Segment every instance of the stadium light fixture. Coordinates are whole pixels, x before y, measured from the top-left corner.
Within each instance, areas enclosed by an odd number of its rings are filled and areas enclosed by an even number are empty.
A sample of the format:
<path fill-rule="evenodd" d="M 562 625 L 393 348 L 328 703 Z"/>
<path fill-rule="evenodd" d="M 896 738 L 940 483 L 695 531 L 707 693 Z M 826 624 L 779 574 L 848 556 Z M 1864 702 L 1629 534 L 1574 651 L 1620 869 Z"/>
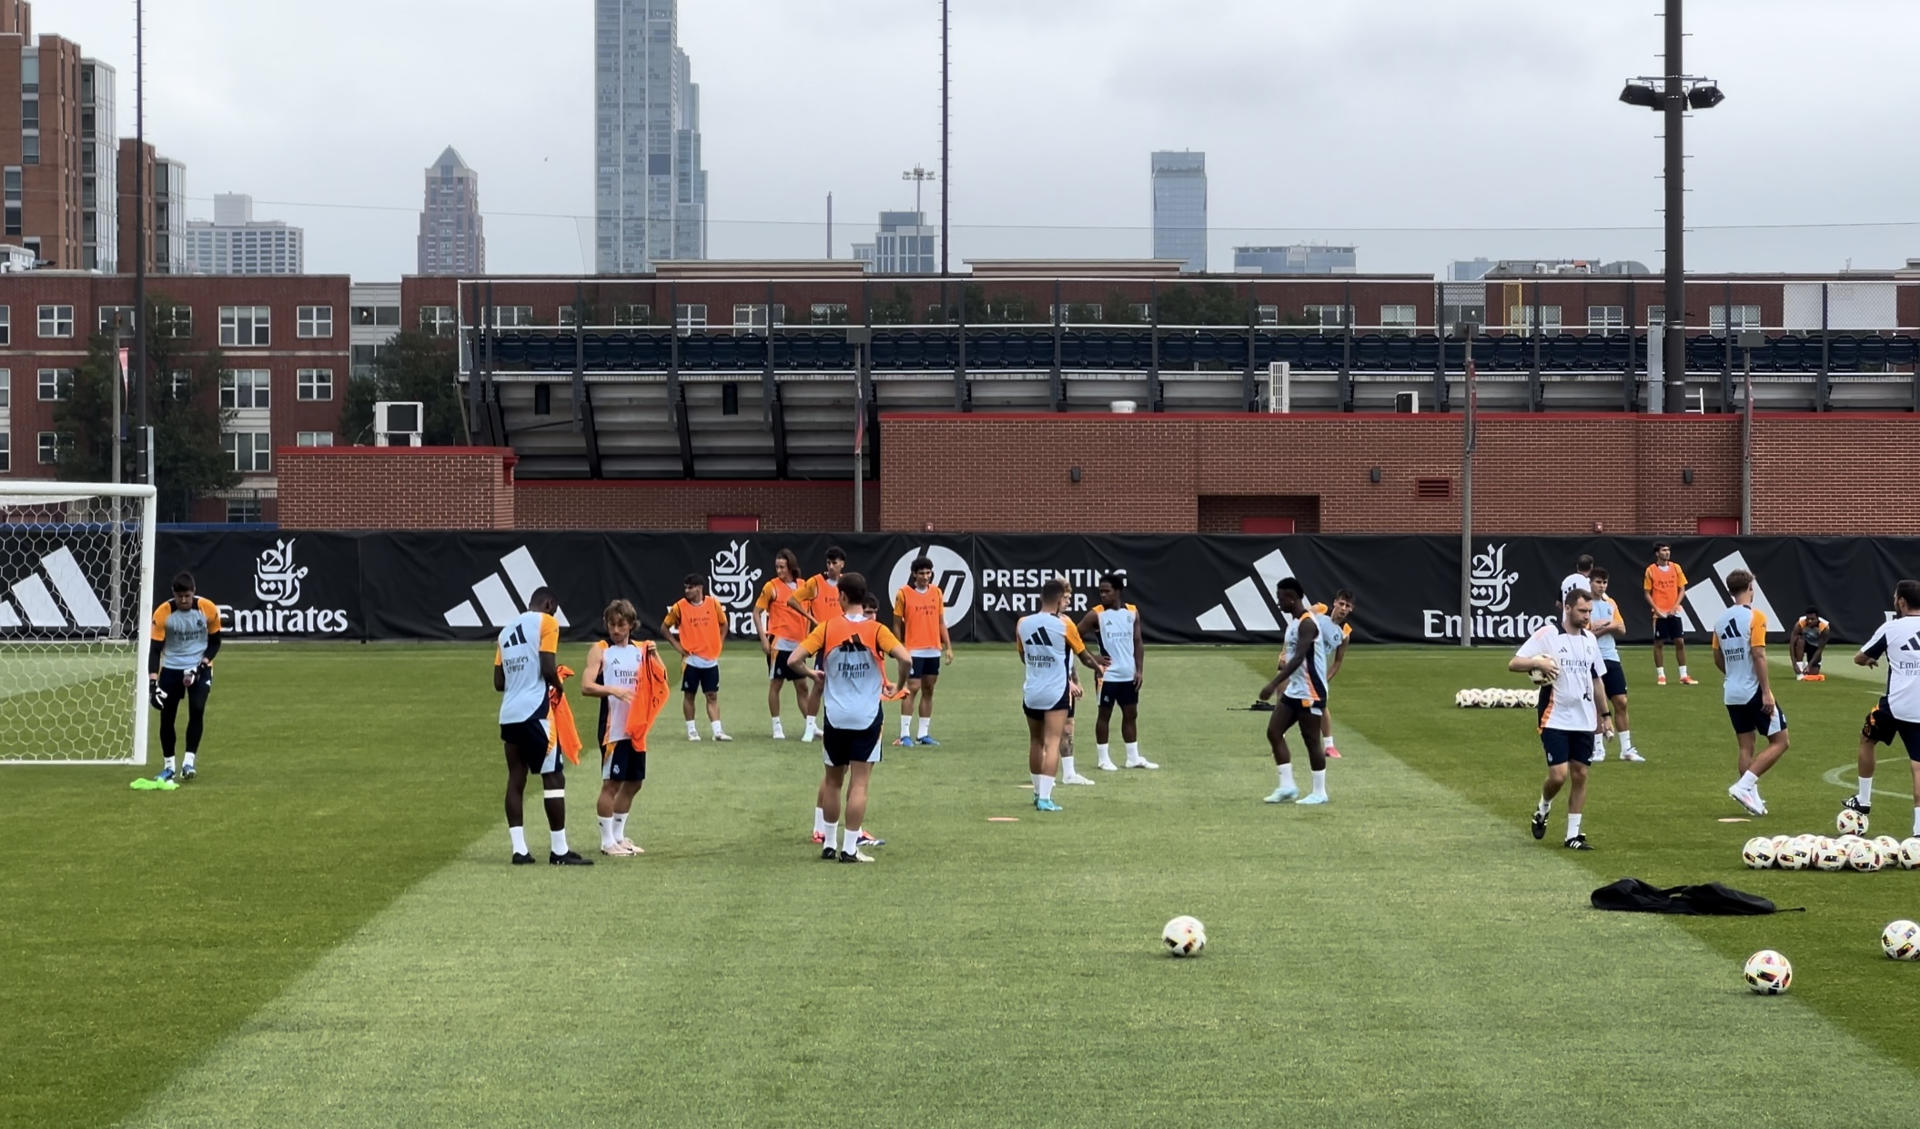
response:
<path fill-rule="evenodd" d="M 1639 106 L 1659 111 L 1664 108 L 1663 98 L 1657 90 L 1650 86 L 1630 81 L 1624 87 L 1619 97 L 1620 101 L 1629 105 Z"/>
<path fill-rule="evenodd" d="M 1725 96 L 1715 83 L 1709 82 L 1692 87 L 1688 92 L 1687 99 L 1689 107 L 1696 110 L 1703 110 L 1712 108 L 1724 101 Z"/>

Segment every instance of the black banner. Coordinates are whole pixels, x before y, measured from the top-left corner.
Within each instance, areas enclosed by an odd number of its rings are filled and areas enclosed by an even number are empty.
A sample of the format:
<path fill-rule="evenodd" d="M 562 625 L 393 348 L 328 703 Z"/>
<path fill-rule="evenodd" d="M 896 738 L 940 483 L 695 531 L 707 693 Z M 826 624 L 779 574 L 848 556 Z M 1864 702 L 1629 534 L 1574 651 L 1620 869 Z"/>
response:
<path fill-rule="evenodd" d="M 575 533 L 571 532 L 237 533 L 161 531 L 155 593 L 181 568 L 195 572 L 202 593 L 222 606 L 227 629 L 240 635 L 323 638 L 488 639 L 523 609 L 539 586 L 555 590 L 569 640 L 594 638 L 604 606 L 615 597 L 634 601 L 651 635 L 690 572 L 704 576 L 737 638 L 755 635 L 753 605 L 782 547 L 796 551 L 805 577 L 821 571 L 828 546 L 841 546 L 887 607 L 920 553 L 931 556 L 955 641 L 1010 641 L 1017 618 L 1037 609 L 1041 589 L 1051 575 L 1070 578 L 1075 616 L 1094 604 L 1100 576 L 1122 571 L 1150 643 L 1275 644 L 1285 628 L 1273 594 L 1278 579 L 1297 576 L 1311 599 L 1328 601 L 1343 587 L 1356 595 L 1356 643 L 1457 643 L 1461 626 L 1461 567 L 1457 536 L 1236 536 Z M 1699 633 L 1730 603 L 1725 578 L 1741 568 L 1759 576 L 1758 604 L 1779 636 L 1811 604 L 1831 622 L 1836 641 L 1864 641 L 1886 617 L 1895 580 L 1920 575 L 1920 539 L 1804 538 L 1685 538 L 1672 540 L 1674 560 L 1687 576 L 1684 610 L 1690 632 Z M 1475 537 L 1466 569 L 1475 642 L 1514 645 L 1554 615 L 1560 582 L 1583 552 L 1611 573 L 1609 593 L 1621 609 L 1631 644 L 1650 640 L 1652 617 L 1641 586 L 1657 540 L 1634 537 Z"/>

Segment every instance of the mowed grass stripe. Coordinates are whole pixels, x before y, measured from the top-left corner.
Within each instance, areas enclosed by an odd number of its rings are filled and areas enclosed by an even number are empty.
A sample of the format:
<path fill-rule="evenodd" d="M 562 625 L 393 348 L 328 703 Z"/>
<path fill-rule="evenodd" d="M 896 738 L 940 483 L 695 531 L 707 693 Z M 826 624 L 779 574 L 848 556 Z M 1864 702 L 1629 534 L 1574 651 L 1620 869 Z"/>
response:
<path fill-rule="evenodd" d="M 1541 1124 L 1693 1124 L 1723 1116 L 1758 1125 L 1811 1123 L 1840 1107 L 1863 1119 L 1906 1113 L 1915 1078 L 1793 998 L 1759 1000 L 1739 985 L 1738 966 L 1663 919 L 1597 914 L 1584 905 L 1593 875 L 1365 740 L 1376 715 L 1357 696 L 1347 715 L 1328 809 L 1261 805 L 1273 782 L 1257 715 L 1227 709 L 1262 659 L 1249 652 L 1155 652 L 1143 735 L 1162 772 L 1101 774 L 1096 788 L 1059 790 L 1068 812 L 1042 821 L 1028 807 L 1012 656 L 967 650 L 942 686 L 941 750 L 887 752 L 869 825 L 891 840 L 870 868 L 814 862 L 804 840 L 817 753 L 760 740 L 757 711 L 732 698 L 734 746 L 685 746 L 671 717 L 662 721 L 637 836 L 650 854 L 581 871 L 506 867 L 504 835 L 492 829 L 328 956 L 129 1121 L 132 1126 L 639 1123 L 724 1124 L 1109 1125 L 1172 1117 L 1216 1124 Z M 1177 911 L 1202 917 L 1212 944 L 1201 960 L 1176 962 L 1157 952 L 1157 926 Z M 1805 1049 L 1787 1085 L 1773 1046 Z M 1741 923 L 1760 947 L 1780 920 Z M 571 805 L 581 812 L 592 785 L 577 779 Z"/>

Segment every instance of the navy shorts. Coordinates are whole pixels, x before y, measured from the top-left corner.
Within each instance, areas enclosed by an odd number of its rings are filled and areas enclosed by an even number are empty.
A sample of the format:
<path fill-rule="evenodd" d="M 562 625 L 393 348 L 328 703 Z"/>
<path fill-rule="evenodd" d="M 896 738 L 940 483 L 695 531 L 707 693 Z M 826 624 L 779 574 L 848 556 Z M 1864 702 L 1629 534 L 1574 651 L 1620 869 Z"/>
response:
<path fill-rule="evenodd" d="M 718 666 L 708 667 L 696 667 L 688 665 L 683 667 L 683 675 L 681 688 L 684 693 L 703 692 L 709 694 L 717 693 L 720 683 Z"/>
<path fill-rule="evenodd" d="M 1654 623 L 1654 636 L 1658 642 L 1679 642 L 1684 640 L 1684 623 L 1682 617 L 1678 614 L 1667 616 L 1656 616 Z"/>
<path fill-rule="evenodd" d="M 1282 696 L 1282 702 L 1292 708 L 1297 717 L 1303 717 L 1308 716 L 1319 717 L 1323 715 L 1326 705 L 1325 699 L 1310 701 L 1306 699 Z"/>
<path fill-rule="evenodd" d="M 912 680 L 927 677 L 937 677 L 941 672 L 941 656 L 912 656 L 909 676 Z"/>
<path fill-rule="evenodd" d="M 191 687 L 184 686 L 186 669 L 163 669 L 159 671 L 158 686 L 176 703 L 184 694 L 192 710 L 203 709 L 213 684 L 213 671 L 208 666 L 194 669 L 195 678 Z"/>
<path fill-rule="evenodd" d="M 1579 732 L 1547 728 L 1540 731 L 1542 745 L 1548 766 L 1564 764 L 1570 761 L 1584 765 L 1590 764 L 1595 744 L 1595 734 L 1590 731 Z"/>
<path fill-rule="evenodd" d="M 1626 677 L 1621 662 L 1614 659 L 1605 659 L 1602 677 L 1603 689 L 1609 698 L 1623 696 L 1628 693 Z"/>
<path fill-rule="evenodd" d="M 1911 761 L 1920 761 L 1920 723 L 1900 721 L 1893 716 L 1887 697 L 1882 696 L 1867 716 L 1862 729 L 1862 736 L 1878 744 L 1891 745 L 1896 736 L 1900 737 Z"/>
<path fill-rule="evenodd" d="M 769 680 L 804 681 L 808 676 L 788 665 L 788 661 L 794 650 L 776 650 L 769 660 Z M 715 689 L 717 692 L 717 678 L 715 678 Z"/>
<path fill-rule="evenodd" d="M 1139 693 L 1138 686 L 1130 679 L 1118 682 L 1108 680 L 1101 683 L 1098 701 L 1103 706 L 1118 705 L 1124 707 L 1137 706 Z"/>
<path fill-rule="evenodd" d="M 500 724 L 502 742 L 514 751 L 524 766 L 531 772 L 544 775 L 561 771 L 560 753 L 552 740 L 543 714 L 520 722 Z"/>
<path fill-rule="evenodd" d="M 1762 696 L 1757 692 L 1750 701 L 1741 705 L 1726 706 L 1735 734 L 1740 735 L 1756 733 L 1769 738 L 1787 729 L 1787 721 L 1783 711 L 1776 706 L 1771 712 L 1762 706 Z"/>
<path fill-rule="evenodd" d="M 603 748 L 601 777 L 603 781 L 624 782 L 643 782 L 646 775 L 646 753 L 645 749 L 636 750 L 630 740 L 621 740 L 608 747 Z"/>
<path fill-rule="evenodd" d="M 1063 693 L 1062 699 L 1052 707 L 1039 709 L 1023 704 L 1023 711 L 1028 719 L 1042 719 L 1050 712 L 1066 711 L 1070 719 L 1073 715 L 1071 693 Z"/>
<path fill-rule="evenodd" d="M 845 767 L 853 763 L 878 764 L 881 760 L 881 740 L 884 716 L 877 713 L 872 725 L 864 729 L 852 730 L 836 728 L 829 719 L 822 733 L 823 763 L 829 766 Z"/>

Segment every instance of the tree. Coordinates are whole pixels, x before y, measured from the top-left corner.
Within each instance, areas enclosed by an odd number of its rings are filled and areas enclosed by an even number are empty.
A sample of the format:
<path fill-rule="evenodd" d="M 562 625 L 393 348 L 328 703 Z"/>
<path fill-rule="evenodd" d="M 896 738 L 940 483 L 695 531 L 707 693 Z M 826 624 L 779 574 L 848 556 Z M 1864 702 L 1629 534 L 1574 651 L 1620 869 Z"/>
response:
<path fill-rule="evenodd" d="M 411 330 L 399 332 L 379 354 L 372 377 L 351 381 L 344 397 L 342 423 L 343 437 L 349 445 L 366 445 L 374 442 L 373 409 L 377 401 L 415 401 L 424 404 L 424 444 L 432 446 L 457 445 L 466 442 L 467 434 L 457 379 L 457 352 L 453 341 Z"/>

